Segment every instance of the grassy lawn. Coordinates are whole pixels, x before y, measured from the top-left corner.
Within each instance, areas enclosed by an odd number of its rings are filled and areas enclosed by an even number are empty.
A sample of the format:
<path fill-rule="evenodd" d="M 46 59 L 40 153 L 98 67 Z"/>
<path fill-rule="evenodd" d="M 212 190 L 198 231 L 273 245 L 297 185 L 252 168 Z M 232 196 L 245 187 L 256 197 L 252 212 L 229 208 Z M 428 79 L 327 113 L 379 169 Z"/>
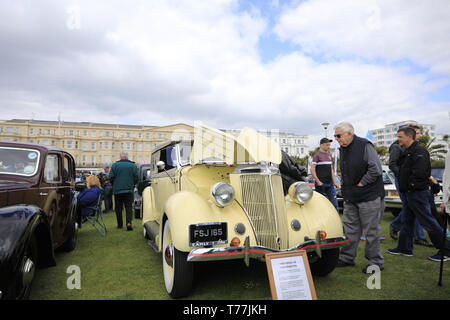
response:
<path fill-rule="evenodd" d="M 37 271 L 30 299 L 104 299 L 109 300 L 122 299 L 131 300 L 138 299 L 161 300 L 170 299 L 165 290 L 162 269 L 161 255 L 155 252 L 149 247 L 144 239 L 140 220 L 134 220 L 134 230 L 130 232 L 116 228 L 115 214 L 111 212 L 105 215 L 106 224 L 109 231 L 104 238 L 87 223 L 80 231 L 77 250 L 69 253 L 61 252 L 56 253 L 57 266 Z M 393 217 L 390 212 L 385 212 L 382 224 L 383 234 L 388 239 L 381 244 L 385 262 L 385 269 L 381 274 L 381 289 L 369 290 L 366 285 L 369 275 L 362 274 L 362 269 L 368 261 L 364 258 L 364 243 L 360 242 L 356 266 L 336 269 L 326 277 L 314 279 L 318 299 L 349 299 L 390 300 L 413 299 L 450 299 L 450 262 L 445 263 L 443 286 L 438 287 L 439 263 L 427 260 L 428 256 L 436 253 L 436 249 L 418 246 L 414 247 L 414 257 L 395 256 L 385 253 L 388 248 L 396 247 L 396 242 L 390 239 L 388 229 Z M 217 300 L 230 299 L 240 300 L 251 299 L 262 300 L 271 298 L 265 263 L 252 260 L 248 269 L 242 261 L 231 261 L 204 263 L 197 263 L 195 271 L 195 286 L 188 299 L 213 299 Z M 81 289 L 67 290 L 66 281 L 72 275 L 66 272 L 70 265 L 79 265 L 81 272 Z"/>

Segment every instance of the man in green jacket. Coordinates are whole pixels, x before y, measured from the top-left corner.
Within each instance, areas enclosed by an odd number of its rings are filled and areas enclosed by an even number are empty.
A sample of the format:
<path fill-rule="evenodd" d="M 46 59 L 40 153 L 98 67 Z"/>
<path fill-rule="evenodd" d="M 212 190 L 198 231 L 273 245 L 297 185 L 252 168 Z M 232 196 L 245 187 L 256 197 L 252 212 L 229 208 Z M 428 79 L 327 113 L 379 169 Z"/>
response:
<path fill-rule="evenodd" d="M 122 210 L 125 206 L 126 216 L 127 231 L 132 231 L 132 206 L 134 199 L 134 187 L 138 181 L 138 169 L 135 163 L 129 160 L 127 152 L 121 152 L 119 161 L 115 162 L 112 166 L 108 176 L 113 185 L 113 191 L 115 203 L 115 209 L 117 220 L 117 226 L 120 230 L 123 226 L 123 221 Z"/>

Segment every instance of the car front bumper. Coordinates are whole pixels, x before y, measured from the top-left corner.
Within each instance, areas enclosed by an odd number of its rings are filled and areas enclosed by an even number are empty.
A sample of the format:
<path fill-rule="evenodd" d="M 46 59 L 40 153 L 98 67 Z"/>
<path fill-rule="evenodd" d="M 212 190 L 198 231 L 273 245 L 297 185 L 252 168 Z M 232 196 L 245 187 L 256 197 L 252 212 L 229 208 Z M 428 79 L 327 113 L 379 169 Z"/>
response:
<path fill-rule="evenodd" d="M 285 252 L 292 252 L 302 250 L 309 252 L 316 252 L 320 258 L 322 250 L 329 250 L 327 249 L 342 247 L 348 244 L 349 240 L 345 236 L 336 238 L 321 239 L 317 237 L 314 239 L 309 239 L 302 243 L 288 249 L 277 250 L 261 246 L 251 246 L 248 235 L 243 246 L 234 247 L 210 248 L 200 248 L 192 250 L 188 255 L 187 260 L 190 262 L 213 261 L 222 260 L 243 259 L 248 267 L 249 263 L 249 259 L 259 259 L 264 258 L 266 254 L 270 253 Z"/>

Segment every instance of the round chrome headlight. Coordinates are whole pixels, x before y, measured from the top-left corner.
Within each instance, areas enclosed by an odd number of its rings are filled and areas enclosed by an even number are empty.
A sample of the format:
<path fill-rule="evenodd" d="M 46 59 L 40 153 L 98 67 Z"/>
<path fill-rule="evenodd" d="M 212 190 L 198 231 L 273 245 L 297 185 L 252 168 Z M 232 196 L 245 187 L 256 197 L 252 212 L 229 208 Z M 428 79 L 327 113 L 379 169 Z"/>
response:
<path fill-rule="evenodd" d="M 305 182 L 297 182 L 293 184 L 292 184 L 290 188 L 289 189 L 289 193 L 293 199 L 293 200 L 299 204 L 303 204 L 305 203 L 312 198 L 313 194 L 313 191 L 309 184 Z"/>
<path fill-rule="evenodd" d="M 215 199 L 216 203 L 219 207 L 224 207 L 230 204 L 231 204 L 234 199 L 235 194 L 234 189 L 231 185 L 228 184 L 223 182 L 219 182 L 212 187 L 212 195 Z"/>

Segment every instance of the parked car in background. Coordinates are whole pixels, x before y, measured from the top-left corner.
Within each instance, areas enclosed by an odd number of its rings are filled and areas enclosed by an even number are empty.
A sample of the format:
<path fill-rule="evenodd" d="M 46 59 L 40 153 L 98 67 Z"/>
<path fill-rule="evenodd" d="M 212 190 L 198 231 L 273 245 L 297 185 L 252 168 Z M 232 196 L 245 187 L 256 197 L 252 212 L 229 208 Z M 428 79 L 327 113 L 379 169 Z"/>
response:
<path fill-rule="evenodd" d="M 383 171 L 383 180 L 385 192 L 385 196 L 386 210 L 391 210 L 394 215 L 398 215 L 401 209 L 401 202 L 397 191 L 396 190 L 394 182 L 394 178 L 393 174 L 387 166 L 383 165 L 382 167 Z M 336 192 L 338 201 L 338 205 L 339 209 L 343 209 L 343 202 L 342 193 L 339 187 Z M 341 183 L 340 179 L 337 175 L 336 180 L 339 184 Z"/>
<path fill-rule="evenodd" d="M 393 172 L 387 166 L 383 166 L 383 179 L 385 191 L 385 199 L 386 211 L 390 211 L 396 217 L 401 211 L 402 207 L 402 203 L 397 190 L 395 187 L 395 180 Z M 439 175 L 440 171 L 436 168 L 432 168 L 431 175 L 435 174 L 437 176 L 436 180 L 439 182 L 442 182 L 442 176 L 443 172 Z M 440 203 L 442 203 L 442 190 L 439 194 L 435 195 L 435 199 L 436 207 L 440 206 Z M 441 180 L 439 181 L 439 176 Z"/>
<path fill-rule="evenodd" d="M 320 194 L 313 191 L 307 182 L 297 181 L 291 184 L 285 196 L 279 166 L 282 159 L 280 145 L 245 127 L 237 138 L 209 127 L 196 128 L 195 141 L 171 141 L 157 146 L 151 156 L 151 185 L 143 190 L 142 205 L 144 235 L 151 247 L 162 255 L 162 266 L 166 290 L 171 297 L 178 298 L 189 294 L 193 285 L 194 266 L 198 262 L 233 259 L 242 259 L 248 267 L 251 258 L 264 261 L 266 253 L 306 250 L 313 275 L 325 275 L 333 271 L 338 261 L 339 248 L 347 244 L 348 240 L 344 235 L 341 220 L 332 204 Z"/>
<path fill-rule="evenodd" d="M 139 166 L 138 173 L 139 177 L 138 178 L 138 182 L 135 187 L 134 190 L 134 199 L 133 206 L 135 214 L 135 218 L 137 219 L 141 219 L 142 217 L 141 205 L 142 203 L 142 193 L 145 188 L 150 185 L 151 181 L 150 168 L 150 164 L 142 164 Z"/>
<path fill-rule="evenodd" d="M 59 247 L 69 251 L 76 249 L 78 222 L 76 206 L 77 202 L 73 188 L 75 181 L 75 163 L 73 157 L 63 150 L 58 148 L 32 144 L 0 142 L 0 298 L 7 299 L 26 299 L 29 295 L 36 268 L 55 265 L 54 250 Z"/>

